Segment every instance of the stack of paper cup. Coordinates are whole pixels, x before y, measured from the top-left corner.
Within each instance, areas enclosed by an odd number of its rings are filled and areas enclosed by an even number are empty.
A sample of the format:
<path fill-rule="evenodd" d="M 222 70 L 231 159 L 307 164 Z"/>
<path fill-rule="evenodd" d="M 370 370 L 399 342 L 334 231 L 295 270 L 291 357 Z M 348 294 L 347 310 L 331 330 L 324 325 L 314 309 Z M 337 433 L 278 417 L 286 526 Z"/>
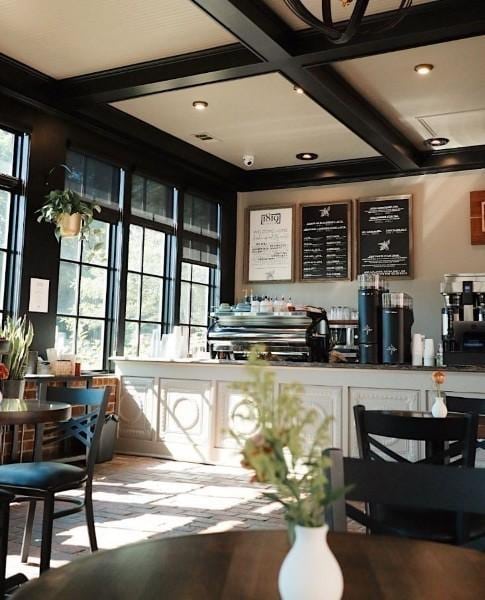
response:
<path fill-rule="evenodd" d="M 424 335 L 418 333 L 414 333 L 412 340 L 412 366 L 423 366 L 424 342 Z"/>
<path fill-rule="evenodd" d="M 432 367 L 435 366 L 435 357 L 434 340 L 431 338 L 426 338 L 424 341 L 424 349 L 423 356 L 424 366 Z"/>

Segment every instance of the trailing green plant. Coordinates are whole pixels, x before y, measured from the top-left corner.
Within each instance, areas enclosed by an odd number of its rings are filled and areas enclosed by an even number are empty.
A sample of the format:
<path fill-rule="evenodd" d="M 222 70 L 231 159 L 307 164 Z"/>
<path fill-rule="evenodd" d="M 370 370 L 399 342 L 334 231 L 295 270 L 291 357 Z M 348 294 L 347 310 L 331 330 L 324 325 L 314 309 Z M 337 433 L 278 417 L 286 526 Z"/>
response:
<path fill-rule="evenodd" d="M 257 355 L 262 349 L 254 349 L 249 359 L 249 381 L 237 382 L 230 387 L 243 394 L 243 402 L 250 408 L 246 418 L 255 424 L 256 433 L 247 439 L 233 430 L 229 431 L 241 447 L 242 458 L 241 465 L 254 472 L 251 481 L 270 484 L 275 490 L 264 494 L 271 500 L 278 502 L 284 507 L 286 519 L 291 526 L 319 527 L 325 523 L 325 508 L 339 497 L 344 490 L 331 490 L 326 474 L 331 461 L 322 451 L 329 446 L 328 429 L 331 418 L 322 418 L 315 409 L 305 407 L 301 398 L 303 389 L 300 384 L 284 384 L 275 396 L 275 374 Z"/>
<path fill-rule="evenodd" d="M 19 380 L 24 378 L 27 370 L 28 356 L 34 333 L 32 324 L 25 315 L 16 319 L 7 316 L 5 324 L 0 332 L 0 337 L 4 338 L 10 342 L 10 350 L 4 359 L 4 363 L 9 371 L 8 379 Z"/>
<path fill-rule="evenodd" d="M 86 202 L 78 193 L 70 189 L 64 190 L 51 190 L 45 197 L 46 201 L 40 209 L 35 212 L 39 213 L 38 222 L 46 222 L 55 224 L 55 235 L 59 242 L 60 238 L 60 217 L 65 214 L 71 215 L 79 213 L 81 217 L 80 239 L 84 240 L 88 240 L 91 225 L 94 218 L 94 212 L 100 213 L 101 209 L 99 205 Z"/>

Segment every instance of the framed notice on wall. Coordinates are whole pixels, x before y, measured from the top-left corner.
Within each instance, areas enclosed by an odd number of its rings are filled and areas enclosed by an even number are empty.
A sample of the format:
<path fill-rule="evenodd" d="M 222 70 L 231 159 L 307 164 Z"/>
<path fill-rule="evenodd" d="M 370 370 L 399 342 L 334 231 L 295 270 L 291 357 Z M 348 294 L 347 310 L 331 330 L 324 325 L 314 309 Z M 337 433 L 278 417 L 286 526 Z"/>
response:
<path fill-rule="evenodd" d="M 247 282 L 277 282 L 293 280 L 293 252 L 294 230 L 294 207 L 276 207 L 271 206 L 263 208 L 247 208 L 246 278 Z"/>
<path fill-rule="evenodd" d="M 352 278 L 351 262 L 352 218 L 352 202 L 350 201 L 333 202 L 318 204 L 305 204 L 300 207 L 299 233 L 300 253 L 300 281 L 348 280 Z"/>
<path fill-rule="evenodd" d="M 413 278 L 413 242 L 412 219 L 412 195 L 400 195 L 371 198 L 362 198 L 357 201 L 357 270 L 358 274 L 366 272 L 380 273 L 386 277 L 401 278 Z"/>

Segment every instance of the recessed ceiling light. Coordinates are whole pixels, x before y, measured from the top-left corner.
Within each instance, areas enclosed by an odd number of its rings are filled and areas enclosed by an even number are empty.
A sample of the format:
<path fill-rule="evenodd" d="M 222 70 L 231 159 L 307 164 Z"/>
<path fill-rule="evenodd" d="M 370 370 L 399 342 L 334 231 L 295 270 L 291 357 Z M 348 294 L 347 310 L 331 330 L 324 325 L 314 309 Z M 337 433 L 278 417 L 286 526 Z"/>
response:
<path fill-rule="evenodd" d="M 208 107 L 208 103 L 205 101 L 197 100 L 192 103 L 193 108 L 200 111 L 204 110 Z"/>
<path fill-rule="evenodd" d="M 299 160 L 307 161 L 312 160 L 318 159 L 318 155 L 315 153 L 307 152 L 303 152 L 305 153 L 300 153 L 295 156 Z"/>
<path fill-rule="evenodd" d="M 293 89 L 297 94 L 302 95 L 305 93 L 303 89 L 300 87 L 294 84 Z"/>
<path fill-rule="evenodd" d="M 448 144 L 450 140 L 448 138 L 440 137 L 433 137 L 435 138 L 430 138 L 426 140 L 427 144 L 433 147 L 437 147 L 444 146 Z"/>
<path fill-rule="evenodd" d="M 433 70 L 434 66 L 433 64 L 419 64 L 414 67 L 414 69 L 418 74 L 423 76 L 428 74 Z"/>

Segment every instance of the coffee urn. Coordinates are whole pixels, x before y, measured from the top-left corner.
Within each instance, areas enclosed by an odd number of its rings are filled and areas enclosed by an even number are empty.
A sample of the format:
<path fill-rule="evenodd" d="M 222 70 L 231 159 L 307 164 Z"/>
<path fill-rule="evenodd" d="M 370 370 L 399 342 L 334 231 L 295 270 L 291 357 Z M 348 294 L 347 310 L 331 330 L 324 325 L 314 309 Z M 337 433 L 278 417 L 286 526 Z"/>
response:
<path fill-rule="evenodd" d="M 397 293 L 382 293 L 382 362 L 385 364 L 409 364 L 411 361 L 411 330 L 413 322 L 413 307 L 412 298 L 404 293 L 401 292 Z"/>
<path fill-rule="evenodd" d="M 359 362 L 362 364 L 379 364 L 382 358 L 381 347 L 381 318 L 382 294 L 387 291 L 388 286 L 386 282 L 380 274 L 376 273 L 365 273 L 358 276 L 359 287 L 358 294 L 358 309 L 359 317 L 358 326 L 359 348 Z"/>

